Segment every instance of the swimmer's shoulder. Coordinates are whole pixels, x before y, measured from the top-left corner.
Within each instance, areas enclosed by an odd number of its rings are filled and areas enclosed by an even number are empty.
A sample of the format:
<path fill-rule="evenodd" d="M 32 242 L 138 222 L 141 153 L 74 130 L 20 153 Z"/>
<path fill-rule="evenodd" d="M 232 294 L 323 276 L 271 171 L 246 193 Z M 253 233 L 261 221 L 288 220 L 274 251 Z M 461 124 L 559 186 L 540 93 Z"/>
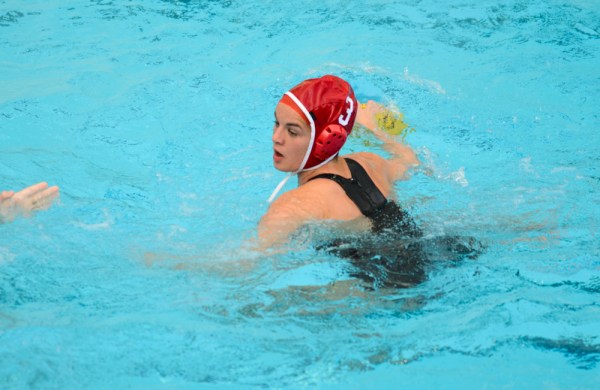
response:
<path fill-rule="evenodd" d="M 343 188 L 333 180 L 318 179 L 309 181 L 299 187 L 282 194 L 272 205 L 269 211 L 281 217 L 297 218 L 305 222 L 327 220 L 350 220 L 358 217 L 362 215 L 360 211 L 354 203 L 347 197 Z"/>
<path fill-rule="evenodd" d="M 345 158 L 349 158 L 357 162 L 364 168 L 371 179 L 383 194 L 388 198 L 393 192 L 393 172 L 388 160 L 377 154 L 369 152 L 359 152 L 342 156 Z"/>
<path fill-rule="evenodd" d="M 368 152 L 358 152 L 342 156 L 345 158 L 349 158 L 359 163 L 367 172 L 371 177 L 379 175 L 384 172 L 388 169 L 388 164 L 386 159 L 379 155 L 374 153 Z"/>
<path fill-rule="evenodd" d="M 309 182 L 304 185 L 288 191 L 280 195 L 269 207 L 268 213 L 279 216 L 281 218 L 297 218 L 303 220 L 318 219 L 323 218 L 321 205 L 322 199 L 315 187 L 322 184 Z"/>
<path fill-rule="evenodd" d="M 377 154 L 369 152 L 360 152 L 342 156 L 353 159 L 363 166 L 363 167 L 371 177 L 378 185 L 383 180 L 389 183 L 392 183 L 398 180 L 403 180 L 407 179 L 406 172 L 416 164 L 403 162 L 396 159 L 387 159 Z"/>
<path fill-rule="evenodd" d="M 354 160 L 360 164 L 366 169 L 369 170 L 369 168 L 374 169 L 379 168 L 385 164 L 386 159 L 379 155 L 375 153 L 369 152 L 359 152 L 355 153 L 349 154 L 342 157 L 347 158 Z"/>
<path fill-rule="evenodd" d="M 270 247 L 285 242 L 291 234 L 310 221 L 320 219 L 317 208 L 313 207 L 307 197 L 307 192 L 300 187 L 281 194 L 276 200 L 271 203 L 267 211 L 260 220 L 258 227 L 258 236 L 261 247 Z"/>

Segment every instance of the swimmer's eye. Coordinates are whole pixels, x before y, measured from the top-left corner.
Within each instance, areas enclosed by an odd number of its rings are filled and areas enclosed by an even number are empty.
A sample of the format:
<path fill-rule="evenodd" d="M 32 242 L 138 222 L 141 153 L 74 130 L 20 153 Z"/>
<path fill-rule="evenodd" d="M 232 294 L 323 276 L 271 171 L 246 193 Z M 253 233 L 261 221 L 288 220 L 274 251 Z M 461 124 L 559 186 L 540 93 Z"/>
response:
<path fill-rule="evenodd" d="M 286 127 L 287 132 L 293 137 L 296 137 L 300 135 L 300 132 L 296 129 L 293 127 Z M 280 124 L 278 120 L 274 120 L 274 132 L 276 128 L 280 126 Z"/>

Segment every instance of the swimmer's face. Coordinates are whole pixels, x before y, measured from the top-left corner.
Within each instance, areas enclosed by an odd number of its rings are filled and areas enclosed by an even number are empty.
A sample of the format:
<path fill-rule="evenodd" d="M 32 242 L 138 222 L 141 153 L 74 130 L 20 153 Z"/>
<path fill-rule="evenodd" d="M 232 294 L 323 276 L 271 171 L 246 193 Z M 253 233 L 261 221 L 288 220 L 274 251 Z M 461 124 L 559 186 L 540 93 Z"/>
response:
<path fill-rule="evenodd" d="M 286 104 L 279 103 L 276 107 L 275 114 L 275 120 L 272 139 L 274 151 L 273 160 L 275 168 L 284 172 L 294 172 L 298 170 L 309 146 L 311 132 L 310 127 L 298 113 Z"/>

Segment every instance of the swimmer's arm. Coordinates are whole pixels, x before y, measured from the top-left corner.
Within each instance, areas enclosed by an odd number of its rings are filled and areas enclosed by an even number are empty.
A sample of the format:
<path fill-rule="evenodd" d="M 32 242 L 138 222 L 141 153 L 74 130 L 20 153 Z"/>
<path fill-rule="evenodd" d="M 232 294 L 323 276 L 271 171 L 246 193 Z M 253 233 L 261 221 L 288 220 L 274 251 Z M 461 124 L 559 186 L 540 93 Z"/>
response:
<path fill-rule="evenodd" d="M 396 141 L 394 138 L 378 128 L 377 125 L 376 114 L 386 109 L 384 107 L 371 100 L 364 104 L 359 104 L 359 108 L 357 114 L 357 123 L 370 130 L 379 140 L 383 142 L 383 147 L 392 157 L 387 160 L 390 179 L 394 181 L 402 179 L 407 171 L 412 167 L 416 167 L 420 163 L 414 150 L 409 146 L 401 142 Z"/>
<path fill-rule="evenodd" d="M 420 162 L 412 148 L 402 143 L 396 141 L 390 136 L 384 132 L 376 128 L 372 132 L 377 138 L 383 142 L 383 147 L 392 157 L 386 160 L 390 178 L 393 182 L 404 178 L 407 171 L 412 168 L 418 166 Z"/>
<path fill-rule="evenodd" d="M 11 191 L 2 191 L 0 194 L 0 223 L 9 222 L 20 216 L 29 216 L 32 212 L 48 209 L 59 195 L 59 188 L 56 186 L 49 187 L 47 183 L 41 182 L 17 192 Z"/>
<path fill-rule="evenodd" d="M 256 265 L 257 261 L 256 256 L 251 256 L 233 261 L 216 261 L 208 256 L 204 255 L 184 255 L 162 252 L 147 252 L 143 254 L 143 261 L 147 267 L 152 267 L 156 265 L 162 265 L 177 270 L 188 270 L 199 271 L 228 276 L 244 274 L 252 270 Z M 236 252 L 232 257 L 239 256 Z"/>
<path fill-rule="evenodd" d="M 161 252 L 147 252 L 143 254 L 143 262 L 149 267 L 159 264 L 165 265 L 178 270 L 192 270 L 229 275 L 249 272 L 265 254 L 272 255 L 282 252 L 287 252 L 284 245 L 292 234 L 304 224 L 307 213 L 303 212 L 303 208 L 296 205 L 296 200 L 291 191 L 282 195 L 272 203 L 267 212 L 260 221 L 258 227 L 258 239 L 249 240 L 244 247 L 247 257 L 237 261 L 217 262 L 205 255 L 184 255 Z"/>
<path fill-rule="evenodd" d="M 229 256 L 227 261 L 216 260 L 214 256 L 210 256 L 205 254 L 197 254 L 187 255 L 165 252 L 145 252 L 143 255 L 143 261 L 147 267 L 152 267 L 156 265 L 166 266 L 173 269 L 180 270 L 192 270 L 212 273 L 229 276 L 243 274 L 251 271 L 265 255 L 274 255 L 280 253 L 287 253 L 283 246 L 276 246 L 285 242 L 285 237 L 277 237 L 269 234 L 268 239 L 258 240 L 255 239 L 249 240 L 233 254 Z M 237 260 L 231 260 L 231 258 L 237 258 Z"/>
<path fill-rule="evenodd" d="M 291 235 L 310 220 L 319 219 L 319 217 L 312 214 L 312 210 L 302 206 L 311 203 L 297 194 L 291 194 L 295 191 L 291 191 L 282 195 L 271 204 L 267 212 L 261 219 L 258 226 L 258 238 L 257 249 L 263 251 L 269 249 L 273 249 L 286 243 Z"/>
<path fill-rule="evenodd" d="M 162 252 L 147 252 L 143 254 L 143 260 L 147 267 L 152 267 L 157 264 L 162 264 L 178 270 L 192 270 L 229 275 L 249 272 L 265 254 L 273 255 L 279 252 L 287 252 L 283 246 L 288 240 L 289 236 L 304 224 L 304 220 L 302 208 L 294 206 L 294 198 L 286 193 L 272 203 L 267 212 L 259 222 L 258 231 L 258 240 L 248 241 L 245 247 L 246 258 L 235 261 L 219 262 L 204 255 L 184 255 Z"/>

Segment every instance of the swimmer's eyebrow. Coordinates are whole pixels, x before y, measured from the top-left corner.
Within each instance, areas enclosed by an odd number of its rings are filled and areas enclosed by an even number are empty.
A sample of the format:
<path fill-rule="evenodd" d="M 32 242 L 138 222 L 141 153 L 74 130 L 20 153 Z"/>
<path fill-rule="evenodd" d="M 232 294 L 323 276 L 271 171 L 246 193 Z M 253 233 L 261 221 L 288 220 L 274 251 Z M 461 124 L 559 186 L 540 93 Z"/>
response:
<path fill-rule="evenodd" d="M 292 122 L 289 122 L 284 124 L 285 126 L 289 126 L 296 127 L 302 130 L 302 126 L 300 124 Z M 274 116 L 276 121 L 279 121 L 277 117 L 276 112 L 274 112 Z"/>

